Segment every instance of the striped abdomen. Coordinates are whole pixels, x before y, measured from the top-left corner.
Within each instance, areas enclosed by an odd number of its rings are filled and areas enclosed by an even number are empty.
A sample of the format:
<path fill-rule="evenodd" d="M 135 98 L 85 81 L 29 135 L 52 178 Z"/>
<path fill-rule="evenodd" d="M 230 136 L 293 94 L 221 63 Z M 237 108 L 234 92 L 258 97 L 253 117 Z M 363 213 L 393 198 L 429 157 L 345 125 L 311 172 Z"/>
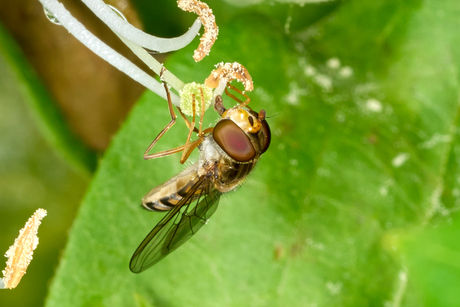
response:
<path fill-rule="evenodd" d="M 257 161 L 253 161 L 249 163 L 240 163 L 233 161 L 234 162 L 221 163 L 219 166 L 219 179 L 215 181 L 215 186 L 221 193 L 225 193 L 230 191 L 234 189 L 243 183 L 247 176 L 253 169 Z"/>
<path fill-rule="evenodd" d="M 170 210 L 179 203 L 182 199 L 199 180 L 198 169 L 198 163 L 196 163 L 189 167 L 163 184 L 151 190 L 142 200 L 142 205 L 147 209 L 155 211 L 166 211 Z M 201 191 L 200 189 L 195 192 L 197 198 Z"/>

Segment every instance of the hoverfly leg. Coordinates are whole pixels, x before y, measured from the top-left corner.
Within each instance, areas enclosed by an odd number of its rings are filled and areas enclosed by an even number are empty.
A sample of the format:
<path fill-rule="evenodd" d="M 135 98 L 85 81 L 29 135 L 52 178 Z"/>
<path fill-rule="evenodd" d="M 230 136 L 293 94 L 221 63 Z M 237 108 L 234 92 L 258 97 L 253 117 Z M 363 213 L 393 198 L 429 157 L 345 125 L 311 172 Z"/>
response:
<path fill-rule="evenodd" d="M 230 97 L 239 103 L 239 107 L 241 108 L 246 107 L 249 109 L 252 109 L 248 106 L 246 106 L 250 103 L 251 99 L 247 95 L 240 90 L 234 86 L 230 84 L 227 84 L 227 86 L 225 89 L 225 93 Z M 227 88 L 229 88 L 240 94 L 246 98 L 246 99 L 244 102 L 239 99 L 235 96 L 229 92 Z"/>
<path fill-rule="evenodd" d="M 214 176 L 216 180 L 219 178 L 219 170 L 217 162 L 215 165 L 214 163 Z"/>
<path fill-rule="evenodd" d="M 193 124 L 188 120 L 188 119 L 185 114 L 184 114 L 180 108 L 181 107 L 176 107 L 178 110 L 181 116 L 185 122 L 187 126 L 188 129 L 192 129 L 190 128 L 193 127 L 193 131 L 197 133 L 200 131 L 195 127 L 191 125 Z"/>
<path fill-rule="evenodd" d="M 206 135 L 210 133 L 214 130 L 214 127 L 211 127 L 204 129 L 202 133 L 204 135 Z"/>
<path fill-rule="evenodd" d="M 147 149 L 144 154 L 144 160 L 158 158 L 170 155 L 179 152 L 187 150 L 187 144 L 171 149 L 152 154 L 148 154 L 148 153 L 163 135 L 175 124 L 177 116 L 174 113 L 170 94 L 169 90 L 167 86 L 166 82 L 162 81 L 167 95 L 167 102 L 171 117 L 171 120 L 153 141 Z M 192 131 L 198 133 L 199 131 L 186 117 L 183 113 L 179 107 L 177 108 L 181 116 L 184 120 L 188 128 Z M 163 67 L 159 77 L 161 78 L 166 69 Z M 187 159 L 190 154 L 188 154 L 183 162 Z"/>
<path fill-rule="evenodd" d="M 184 150 L 181 157 L 180 162 L 182 164 L 187 160 L 188 156 L 186 158 L 186 153 L 188 152 L 190 139 L 193 132 L 195 128 L 195 119 L 196 115 L 195 104 L 195 94 L 192 94 L 192 115 L 193 113 L 191 125 L 189 128 L 189 131 L 185 145 Z"/>
<path fill-rule="evenodd" d="M 187 149 L 185 149 L 185 145 L 182 146 L 184 149 L 183 157 L 180 162 L 183 164 L 188 158 L 193 151 L 199 144 L 203 142 L 204 138 L 199 138 L 191 143 Z"/>
<path fill-rule="evenodd" d="M 176 116 L 174 112 L 170 94 L 167 84 L 163 81 L 163 83 L 167 96 L 167 100 L 169 111 L 170 112 L 171 120 L 163 129 L 157 136 L 149 146 L 145 152 L 144 154 L 144 158 L 145 160 L 150 159 L 161 157 L 180 151 L 181 150 L 171 152 L 169 151 L 165 151 L 153 154 L 148 154 L 149 152 L 162 136 L 175 124 L 176 120 Z M 160 75 L 160 79 L 161 78 L 166 68 L 162 68 Z"/>
<path fill-rule="evenodd" d="M 204 96 L 202 88 L 200 88 L 201 107 L 201 112 L 199 126 L 199 131 L 198 133 L 199 137 L 203 137 L 202 130 L 203 121 L 205 110 L 204 104 L 205 106 L 204 100 Z"/>
<path fill-rule="evenodd" d="M 203 92 L 200 88 L 201 108 L 201 112 L 199 125 L 198 134 L 199 139 L 198 139 L 191 143 L 190 142 L 191 135 L 193 131 L 197 132 L 195 126 L 195 118 L 196 114 L 195 103 L 195 97 L 192 93 L 192 110 L 193 112 L 192 123 L 190 123 L 190 129 L 182 156 L 180 162 L 183 163 L 185 162 L 193 151 L 204 139 L 205 132 L 209 131 L 209 128 L 204 130 L 204 132 L 202 128 L 205 109 L 204 106 L 204 97 Z"/>

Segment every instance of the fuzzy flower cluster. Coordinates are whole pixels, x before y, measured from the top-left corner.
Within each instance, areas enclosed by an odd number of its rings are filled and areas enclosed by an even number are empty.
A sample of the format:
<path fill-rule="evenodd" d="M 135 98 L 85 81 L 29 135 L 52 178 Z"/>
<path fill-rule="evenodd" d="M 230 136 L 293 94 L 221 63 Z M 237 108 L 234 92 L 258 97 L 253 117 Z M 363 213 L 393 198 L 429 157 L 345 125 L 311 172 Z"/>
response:
<path fill-rule="evenodd" d="M 180 90 L 181 110 L 185 115 L 193 116 L 193 101 L 195 104 L 195 114 L 201 114 L 201 107 L 203 102 L 204 110 L 207 110 L 211 104 L 213 93 L 212 89 L 205 85 L 193 82 L 187 84 Z"/>

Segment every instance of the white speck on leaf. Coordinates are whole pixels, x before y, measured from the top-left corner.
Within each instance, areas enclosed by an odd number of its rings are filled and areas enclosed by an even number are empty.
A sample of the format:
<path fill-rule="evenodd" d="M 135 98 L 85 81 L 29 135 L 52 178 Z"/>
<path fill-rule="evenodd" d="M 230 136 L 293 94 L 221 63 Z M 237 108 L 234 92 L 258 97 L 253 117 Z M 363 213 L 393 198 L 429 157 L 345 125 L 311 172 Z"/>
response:
<path fill-rule="evenodd" d="M 379 189 L 379 193 L 383 196 L 387 196 L 388 192 L 388 188 L 384 186 L 383 186 Z"/>
<path fill-rule="evenodd" d="M 347 66 L 343 67 L 339 70 L 339 76 L 343 78 L 347 78 L 353 75 L 353 69 L 351 67 Z"/>
<path fill-rule="evenodd" d="M 381 187 L 380 186 L 379 193 L 384 197 L 388 195 L 388 193 L 389 187 L 393 185 L 394 183 L 394 181 L 390 179 L 387 179 Z"/>
<path fill-rule="evenodd" d="M 304 74 L 307 76 L 311 77 L 315 75 L 316 75 L 316 70 L 313 66 L 307 65 L 304 70 Z"/>
<path fill-rule="evenodd" d="M 443 207 L 441 201 L 441 196 L 444 189 L 444 183 L 441 179 L 441 181 L 439 181 L 431 197 L 430 202 L 431 204 L 426 213 L 426 220 L 424 221 L 425 225 L 437 212 L 442 213 L 443 211 Z"/>
<path fill-rule="evenodd" d="M 332 89 L 332 82 L 331 78 L 325 75 L 319 74 L 315 76 L 314 81 L 317 85 L 321 87 L 325 92 L 330 92 Z"/>
<path fill-rule="evenodd" d="M 342 285 L 343 286 L 341 282 L 334 283 L 332 282 L 328 282 L 327 281 L 326 286 L 329 291 L 331 295 L 336 295 L 340 293 L 342 289 Z"/>
<path fill-rule="evenodd" d="M 366 106 L 367 110 L 374 112 L 381 112 L 383 108 L 382 103 L 378 100 L 373 98 L 366 100 Z"/>
<path fill-rule="evenodd" d="M 419 148 L 425 149 L 429 149 L 441 143 L 447 143 L 451 142 L 452 138 L 450 135 L 448 135 L 434 134 L 431 139 L 419 145 Z"/>
<path fill-rule="evenodd" d="M 392 161 L 392 165 L 396 168 L 397 168 L 401 166 L 410 158 L 410 154 L 406 153 L 399 153 Z"/>
<path fill-rule="evenodd" d="M 334 57 L 334 58 L 329 59 L 326 63 L 327 66 L 332 69 L 336 69 L 340 68 L 341 64 L 340 60 L 338 58 Z"/>
<path fill-rule="evenodd" d="M 286 95 L 285 95 L 284 99 L 288 104 L 293 105 L 299 105 L 300 101 L 299 97 L 307 95 L 307 90 L 302 88 L 299 88 L 297 83 L 295 82 L 291 82 L 290 85 L 290 90 L 288 94 Z"/>

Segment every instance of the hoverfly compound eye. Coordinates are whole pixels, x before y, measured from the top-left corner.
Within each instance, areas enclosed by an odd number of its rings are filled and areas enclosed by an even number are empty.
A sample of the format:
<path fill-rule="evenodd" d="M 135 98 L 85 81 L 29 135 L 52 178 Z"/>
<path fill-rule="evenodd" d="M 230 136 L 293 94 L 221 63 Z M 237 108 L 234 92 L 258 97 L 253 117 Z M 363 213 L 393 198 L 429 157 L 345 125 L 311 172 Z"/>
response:
<path fill-rule="evenodd" d="M 270 144 L 271 138 L 271 132 L 268 123 L 265 121 L 267 120 L 263 120 L 261 121 L 262 127 L 261 131 L 263 132 L 264 138 L 263 146 L 261 152 L 262 153 L 264 153 L 268 148 Z"/>
<path fill-rule="evenodd" d="M 213 137 L 216 142 L 230 157 L 239 162 L 246 162 L 254 158 L 256 153 L 255 150 L 248 137 L 240 127 L 231 120 L 227 119 L 223 119 L 217 123 L 213 131 Z"/>

